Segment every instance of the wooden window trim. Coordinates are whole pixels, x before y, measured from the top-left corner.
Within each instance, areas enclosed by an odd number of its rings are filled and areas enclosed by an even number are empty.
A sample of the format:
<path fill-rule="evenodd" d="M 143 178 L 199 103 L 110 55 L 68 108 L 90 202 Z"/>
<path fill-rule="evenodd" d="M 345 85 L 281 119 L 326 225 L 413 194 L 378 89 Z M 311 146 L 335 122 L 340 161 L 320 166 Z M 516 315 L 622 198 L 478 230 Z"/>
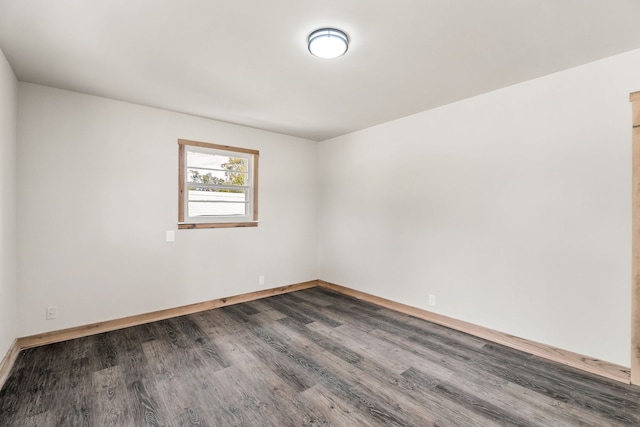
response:
<path fill-rule="evenodd" d="M 178 207 L 178 229 L 228 228 L 239 227 L 256 227 L 258 224 L 258 182 L 259 160 L 259 151 L 257 150 L 243 148 L 217 144 L 182 139 L 178 139 L 179 151 L 179 166 L 178 170 L 179 176 Z M 185 202 L 184 202 L 186 183 L 185 182 L 185 162 L 186 151 L 185 146 L 191 146 L 200 147 L 218 150 L 231 151 L 252 155 L 253 159 L 252 184 L 252 221 L 230 222 L 212 222 L 194 223 L 185 222 Z"/>

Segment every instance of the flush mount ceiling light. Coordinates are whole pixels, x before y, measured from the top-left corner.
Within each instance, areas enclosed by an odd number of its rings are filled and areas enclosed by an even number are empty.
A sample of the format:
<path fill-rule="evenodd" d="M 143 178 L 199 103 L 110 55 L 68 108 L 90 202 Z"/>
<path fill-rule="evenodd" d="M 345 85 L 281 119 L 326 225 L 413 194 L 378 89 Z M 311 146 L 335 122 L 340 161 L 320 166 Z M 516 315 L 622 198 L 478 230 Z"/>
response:
<path fill-rule="evenodd" d="M 328 59 L 335 58 L 344 55 L 348 48 L 349 40 L 347 35 L 343 31 L 332 28 L 324 28 L 313 31 L 309 36 L 308 41 L 308 48 L 311 54 L 318 57 Z"/>

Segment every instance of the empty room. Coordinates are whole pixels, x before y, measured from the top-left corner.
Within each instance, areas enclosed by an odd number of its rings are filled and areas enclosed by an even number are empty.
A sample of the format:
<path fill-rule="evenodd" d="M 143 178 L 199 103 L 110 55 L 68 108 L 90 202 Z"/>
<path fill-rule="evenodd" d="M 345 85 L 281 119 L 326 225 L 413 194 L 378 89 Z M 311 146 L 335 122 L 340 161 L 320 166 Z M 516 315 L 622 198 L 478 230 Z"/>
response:
<path fill-rule="evenodd" d="M 640 2 L 633 0 L 403 0 L 249 1 L 193 0 L 0 0 L 0 426 L 640 426 Z"/>

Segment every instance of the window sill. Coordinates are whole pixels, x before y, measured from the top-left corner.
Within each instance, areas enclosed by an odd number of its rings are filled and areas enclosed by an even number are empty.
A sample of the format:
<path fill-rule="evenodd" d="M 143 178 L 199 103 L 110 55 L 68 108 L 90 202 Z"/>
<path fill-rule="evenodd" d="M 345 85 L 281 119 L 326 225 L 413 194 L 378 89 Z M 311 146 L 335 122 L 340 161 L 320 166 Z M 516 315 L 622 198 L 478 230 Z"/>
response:
<path fill-rule="evenodd" d="M 254 227 L 258 226 L 258 222 L 256 220 L 251 222 L 242 222 L 220 223 L 186 223 L 178 224 L 178 229 L 192 229 L 215 228 L 223 228 L 246 227 Z"/>

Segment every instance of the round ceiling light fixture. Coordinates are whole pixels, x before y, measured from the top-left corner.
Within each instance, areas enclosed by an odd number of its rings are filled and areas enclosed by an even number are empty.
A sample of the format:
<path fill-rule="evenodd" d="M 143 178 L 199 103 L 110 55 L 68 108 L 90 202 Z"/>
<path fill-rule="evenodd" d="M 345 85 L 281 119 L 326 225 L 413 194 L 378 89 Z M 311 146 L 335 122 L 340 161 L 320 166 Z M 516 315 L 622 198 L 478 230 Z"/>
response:
<path fill-rule="evenodd" d="M 324 28 L 313 31 L 309 36 L 308 41 L 308 49 L 311 54 L 318 57 L 326 59 L 332 59 L 344 55 L 348 49 L 349 41 L 347 34 L 340 30 L 332 28 Z"/>

